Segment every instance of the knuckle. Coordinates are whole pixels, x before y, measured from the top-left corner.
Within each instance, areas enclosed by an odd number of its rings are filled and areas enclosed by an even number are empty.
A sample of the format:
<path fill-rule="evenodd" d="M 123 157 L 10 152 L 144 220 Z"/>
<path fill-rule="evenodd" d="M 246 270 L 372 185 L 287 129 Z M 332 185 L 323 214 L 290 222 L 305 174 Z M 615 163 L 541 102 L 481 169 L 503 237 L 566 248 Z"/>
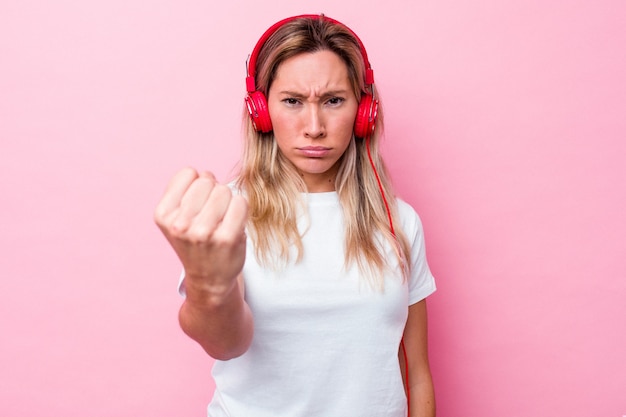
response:
<path fill-rule="evenodd" d="M 171 235 L 177 238 L 183 238 L 189 231 L 190 226 L 190 222 L 184 217 L 180 217 L 173 221 L 168 228 Z"/>
<path fill-rule="evenodd" d="M 238 234 L 230 233 L 214 233 L 213 238 L 215 245 L 224 248 L 233 247 L 238 245 L 240 241 L 240 237 Z"/>
<path fill-rule="evenodd" d="M 216 179 L 213 173 L 208 171 L 203 171 L 199 173 L 200 178 L 204 178 L 212 180 L 214 183 L 216 180 Z"/>
<path fill-rule="evenodd" d="M 207 227 L 203 226 L 196 226 L 189 229 L 186 234 L 186 238 L 190 243 L 198 245 L 206 245 L 210 243 L 212 239 L 211 232 Z"/>
<path fill-rule="evenodd" d="M 168 214 L 165 208 L 159 206 L 158 205 L 154 212 L 153 216 L 154 222 L 161 226 L 165 225 L 167 216 Z"/>
<path fill-rule="evenodd" d="M 222 184 L 216 183 L 213 189 L 213 192 L 216 193 L 216 196 L 222 198 L 226 198 L 230 197 L 232 193 L 231 192 L 230 188 L 227 186 Z"/>
<path fill-rule="evenodd" d="M 189 166 L 182 168 L 180 172 L 178 173 L 182 176 L 189 177 L 193 178 L 198 176 L 197 170 L 190 166 Z"/>

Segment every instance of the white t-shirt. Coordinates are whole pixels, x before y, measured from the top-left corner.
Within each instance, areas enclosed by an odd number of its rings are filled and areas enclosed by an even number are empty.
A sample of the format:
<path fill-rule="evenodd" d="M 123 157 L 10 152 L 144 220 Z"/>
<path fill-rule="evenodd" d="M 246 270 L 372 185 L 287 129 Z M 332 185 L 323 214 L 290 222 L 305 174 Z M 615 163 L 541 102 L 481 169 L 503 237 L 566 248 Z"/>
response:
<path fill-rule="evenodd" d="M 215 361 L 212 373 L 216 386 L 208 411 L 209 417 L 350 417 L 405 417 L 406 401 L 398 359 L 398 350 L 408 313 L 408 306 L 423 299 L 435 291 L 435 283 L 426 261 L 422 226 L 419 217 L 408 204 L 398 201 L 401 226 L 412 246 L 412 269 L 408 283 L 403 279 L 399 269 L 385 277 L 384 290 L 371 287 L 360 275 L 356 265 L 347 270 L 344 266 L 344 230 L 343 213 L 336 192 L 307 194 L 309 221 L 303 222 L 304 256 L 300 263 L 292 263 L 279 272 L 264 269 L 257 262 L 249 239 L 244 269 L 245 297 L 254 317 L 254 337 L 249 350 L 240 357 L 227 361 Z M 395 255 L 390 247 L 387 256 L 397 266 Z"/>

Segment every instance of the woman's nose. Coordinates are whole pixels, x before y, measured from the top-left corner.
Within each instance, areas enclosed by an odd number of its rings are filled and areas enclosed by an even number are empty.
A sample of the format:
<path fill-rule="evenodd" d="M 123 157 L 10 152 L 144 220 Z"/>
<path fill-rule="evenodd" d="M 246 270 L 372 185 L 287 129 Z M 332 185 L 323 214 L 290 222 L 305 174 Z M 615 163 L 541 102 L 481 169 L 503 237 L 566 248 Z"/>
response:
<path fill-rule="evenodd" d="M 305 125 L 305 136 L 312 138 L 320 138 L 326 135 L 325 125 L 324 123 L 323 116 L 320 110 L 317 106 L 310 106 L 305 117 L 306 118 Z"/>

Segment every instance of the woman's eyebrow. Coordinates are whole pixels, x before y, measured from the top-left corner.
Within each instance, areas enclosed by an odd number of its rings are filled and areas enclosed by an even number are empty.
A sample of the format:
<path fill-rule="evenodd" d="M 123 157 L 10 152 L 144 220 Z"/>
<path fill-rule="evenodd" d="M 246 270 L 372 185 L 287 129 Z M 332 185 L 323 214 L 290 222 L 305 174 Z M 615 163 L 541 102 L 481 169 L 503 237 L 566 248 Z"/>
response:
<path fill-rule="evenodd" d="M 296 98 L 301 99 L 308 98 L 308 95 L 303 93 L 289 90 L 284 90 L 279 92 L 279 94 Z M 319 97 L 325 97 L 343 95 L 347 94 L 347 90 L 341 89 L 332 90 L 324 91 Z"/>

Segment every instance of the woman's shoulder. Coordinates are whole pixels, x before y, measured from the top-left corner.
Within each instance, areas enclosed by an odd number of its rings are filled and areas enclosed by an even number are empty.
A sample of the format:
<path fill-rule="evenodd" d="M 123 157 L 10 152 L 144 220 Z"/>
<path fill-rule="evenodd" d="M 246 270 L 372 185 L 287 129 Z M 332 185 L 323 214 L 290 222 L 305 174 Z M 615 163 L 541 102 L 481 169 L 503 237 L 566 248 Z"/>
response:
<path fill-rule="evenodd" d="M 419 216 L 417 212 L 413 206 L 398 196 L 396 199 L 397 209 L 399 214 L 401 218 L 407 217 L 409 218 L 414 217 L 419 218 Z"/>
<path fill-rule="evenodd" d="M 398 197 L 396 199 L 398 215 L 401 224 L 404 231 L 407 236 L 413 236 L 419 233 L 422 233 L 422 228 L 423 228 L 421 219 L 419 215 L 412 205 L 411 205 L 404 200 Z"/>

